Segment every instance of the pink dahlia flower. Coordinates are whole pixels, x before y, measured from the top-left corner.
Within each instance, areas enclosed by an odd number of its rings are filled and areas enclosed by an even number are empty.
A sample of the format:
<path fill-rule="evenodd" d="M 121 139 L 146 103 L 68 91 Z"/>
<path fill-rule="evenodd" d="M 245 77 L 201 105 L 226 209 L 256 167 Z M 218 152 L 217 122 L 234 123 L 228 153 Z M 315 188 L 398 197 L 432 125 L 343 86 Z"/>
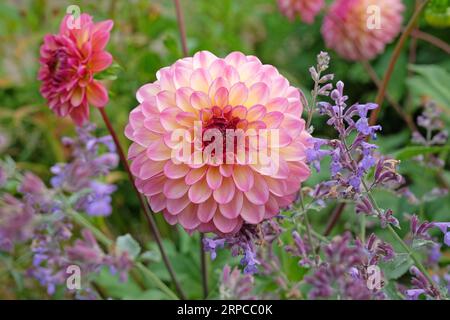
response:
<path fill-rule="evenodd" d="M 70 15 L 65 16 L 60 26 L 59 34 L 45 36 L 43 44 L 40 49 L 40 67 L 38 78 L 42 83 L 40 91 L 43 97 L 47 99 L 49 106 L 58 116 L 63 117 L 69 115 L 77 125 L 81 125 L 89 119 L 89 105 L 104 107 L 108 101 L 107 89 L 98 81 L 94 79 L 94 74 L 104 70 L 112 64 L 112 56 L 105 49 L 113 24 L 111 20 L 94 23 L 92 17 L 87 14 L 80 14 L 78 26 Z"/>
<path fill-rule="evenodd" d="M 334 49 L 339 55 L 346 59 L 355 61 L 366 60 L 370 60 L 379 54 L 384 51 L 386 44 L 390 43 L 400 32 L 402 25 L 402 14 L 404 7 L 401 0 L 336 0 L 331 6 L 328 13 L 324 19 L 321 31 L 327 47 Z"/>
<path fill-rule="evenodd" d="M 321 11 L 325 4 L 324 0 L 277 0 L 280 11 L 290 20 L 293 21 L 296 17 L 296 16 L 300 17 L 302 21 L 308 24 L 312 24 L 317 14 Z"/>
<path fill-rule="evenodd" d="M 169 67 L 162 68 L 157 74 L 157 81 L 142 86 L 137 93 L 139 104 L 130 114 L 125 133 L 132 142 L 128 155 L 137 188 L 146 195 L 154 212 L 161 212 L 170 224 L 180 223 L 187 231 L 215 232 L 219 234 L 236 233 L 244 223 L 257 224 L 278 214 L 281 207 L 289 205 L 294 200 L 302 182 L 308 178 L 310 171 L 305 162 L 305 148 L 309 147 L 309 135 L 305 130 L 305 121 L 300 118 L 303 109 L 299 90 L 289 85 L 288 81 L 271 65 L 263 65 L 258 58 L 234 52 L 222 59 L 205 50 L 190 57 L 179 60 Z M 270 138 L 258 140 L 263 136 L 262 132 L 270 132 Z M 259 135 L 256 142 L 251 136 Z M 236 132 L 242 136 L 232 136 Z"/>

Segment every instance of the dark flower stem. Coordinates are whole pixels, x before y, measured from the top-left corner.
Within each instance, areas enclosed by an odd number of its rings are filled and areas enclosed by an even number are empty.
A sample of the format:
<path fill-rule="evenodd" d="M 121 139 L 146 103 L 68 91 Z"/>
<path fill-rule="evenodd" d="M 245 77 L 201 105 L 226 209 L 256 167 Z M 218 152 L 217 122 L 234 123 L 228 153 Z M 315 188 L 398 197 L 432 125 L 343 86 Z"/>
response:
<path fill-rule="evenodd" d="M 165 265 L 171 277 L 174 284 L 179 295 L 183 299 L 187 299 L 176 277 L 173 269 L 162 244 L 161 237 L 160 233 L 155 220 L 148 206 L 146 198 L 140 193 L 136 187 L 134 182 L 134 178 L 131 172 L 127 159 L 123 150 L 120 144 L 119 140 L 115 131 L 104 108 L 99 108 L 102 117 L 109 132 L 112 137 L 115 144 L 121 161 L 128 175 L 129 179 L 138 198 L 141 207 L 143 211 L 148 224 L 151 231 L 156 241 Z"/>
<path fill-rule="evenodd" d="M 370 115 L 369 124 L 374 125 L 377 121 L 378 115 L 380 110 L 381 110 L 387 88 L 393 72 L 396 63 L 399 57 L 406 40 L 415 28 L 416 22 L 425 6 L 428 2 L 428 0 L 424 0 L 417 8 L 408 23 L 394 49 L 394 51 L 391 57 L 390 62 L 384 77 L 382 80 L 375 102 L 379 107 L 373 110 Z"/>
<path fill-rule="evenodd" d="M 174 2 L 178 24 L 179 31 L 182 48 L 183 56 L 186 57 L 189 55 L 187 44 L 186 31 L 185 27 L 183 11 L 181 6 L 179 0 L 174 0 Z M 201 268 L 202 277 L 203 295 L 205 300 L 208 295 L 208 283 L 207 268 L 207 264 L 205 252 L 203 249 L 203 237 L 204 237 L 203 233 L 200 233 L 200 262 Z"/>
<path fill-rule="evenodd" d="M 174 0 L 176 11 L 180 36 L 182 47 L 183 54 L 184 56 L 188 56 L 188 50 L 187 46 L 186 33 L 184 19 L 183 13 L 179 0 Z"/>

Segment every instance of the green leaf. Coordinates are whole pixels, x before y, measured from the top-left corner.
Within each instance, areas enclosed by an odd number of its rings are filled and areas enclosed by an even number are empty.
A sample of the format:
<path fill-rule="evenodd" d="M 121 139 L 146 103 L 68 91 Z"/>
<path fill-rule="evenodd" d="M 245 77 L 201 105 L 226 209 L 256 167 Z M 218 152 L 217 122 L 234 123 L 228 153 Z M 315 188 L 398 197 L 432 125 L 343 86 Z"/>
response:
<path fill-rule="evenodd" d="M 138 242 L 134 239 L 132 237 L 129 233 L 125 235 L 117 237 L 116 244 L 116 248 L 119 252 L 117 253 L 127 252 L 130 258 L 135 259 L 139 254 L 141 250 L 141 248 Z"/>
<path fill-rule="evenodd" d="M 450 0 L 431 0 L 427 6 L 425 12 L 425 19 L 427 23 L 435 27 L 450 27 Z"/>
<path fill-rule="evenodd" d="M 396 256 L 393 260 L 389 262 L 381 263 L 380 264 L 383 270 L 386 279 L 397 279 L 406 273 L 413 264 L 413 262 L 408 253 L 401 253 L 396 255 Z"/>
<path fill-rule="evenodd" d="M 450 150 L 450 146 L 410 146 L 404 148 L 393 154 L 393 157 L 398 160 L 404 160 L 412 158 L 417 156 L 426 154 L 437 153 Z"/>
<path fill-rule="evenodd" d="M 101 80 L 115 80 L 118 78 L 118 74 L 124 69 L 116 62 L 113 62 L 110 67 L 105 70 L 101 72 L 96 75 L 96 79 Z"/>
<path fill-rule="evenodd" d="M 446 107 L 450 107 L 450 92 L 448 89 L 448 85 L 450 82 L 450 72 L 441 66 L 435 65 L 410 65 L 410 69 L 418 74 L 406 80 L 407 84 L 416 104 L 419 104 L 421 97 L 426 96 L 434 100 L 438 103 Z"/>

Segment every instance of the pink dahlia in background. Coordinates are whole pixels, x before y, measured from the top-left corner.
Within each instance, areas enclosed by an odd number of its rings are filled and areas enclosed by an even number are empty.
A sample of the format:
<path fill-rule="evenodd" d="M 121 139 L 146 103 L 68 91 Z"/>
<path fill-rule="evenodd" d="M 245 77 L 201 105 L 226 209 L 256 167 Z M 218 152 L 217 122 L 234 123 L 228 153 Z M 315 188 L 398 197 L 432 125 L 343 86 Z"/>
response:
<path fill-rule="evenodd" d="M 297 16 L 301 18 L 302 21 L 308 24 L 312 24 L 316 16 L 321 10 L 325 4 L 324 0 L 277 0 L 278 6 L 280 10 L 289 20 L 293 21 Z"/>
<path fill-rule="evenodd" d="M 327 15 L 325 16 L 321 31 L 327 47 L 333 49 L 341 56 L 346 59 L 356 61 L 372 59 L 379 54 L 384 51 L 386 44 L 391 43 L 399 33 L 402 26 L 402 14 L 404 7 L 401 0 L 336 0 L 331 6 Z"/>
<path fill-rule="evenodd" d="M 147 196 L 153 212 L 161 212 L 170 224 L 180 223 L 187 231 L 215 232 L 223 235 L 237 232 L 243 224 L 257 224 L 278 214 L 281 208 L 293 203 L 302 182 L 308 178 L 310 171 L 305 162 L 305 148 L 309 147 L 308 140 L 310 136 L 305 130 L 305 121 L 300 118 L 303 109 L 299 90 L 295 88 L 271 65 L 263 65 L 258 58 L 234 52 L 222 59 L 207 51 L 202 51 L 191 57 L 179 60 L 169 67 L 162 68 L 157 74 L 157 81 L 145 85 L 138 90 L 137 97 L 140 104 L 131 112 L 125 134 L 132 142 L 128 153 L 137 188 Z M 227 134 L 231 132 L 245 132 L 245 143 L 235 145 L 245 149 L 225 148 L 223 154 L 218 151 L 224 145 L 239 139 Z M 250 142 L 248 134 L 270 130 L 270 139 Z M 186 151 L 174 138 L 174 133 L 184 133 L 188 147 Z M 249 155 L 263 149 L 269 152 L 257 160 Z M 214 138 L 208 137 L 211 132 L 217 134 Z M 212 150 L 211 146 L 218 147 L 210 154 L 206 153 Z M 198 155 L 202 156 L 199 161 L 193 160 Z M 220 140 L 221 134 L 225 135 L 226 139 Z"/>
<path fill-rule="evenodd" d="M 112 64 L 112 56 L 105 49 L 113 24 L 111 20 L 94 23 L 92 17 L 87 14 L 80 14 L 78 25 L 71 15 L 66 15 L 60 26 L 59 34 L 45 36 L 43 44 L 40 49 L 40 67 L 38 78 L 42 82 L 40 91 L 43 97 L 47 99 L 49 107 L 60 117 L 69 115 L 77 125 L 81 125 L 89 119 L 89 105 L 104 107 L 108 101 L 107 89 L 101 83 L 94 79 L 94 74 L 104 70 Z"/>

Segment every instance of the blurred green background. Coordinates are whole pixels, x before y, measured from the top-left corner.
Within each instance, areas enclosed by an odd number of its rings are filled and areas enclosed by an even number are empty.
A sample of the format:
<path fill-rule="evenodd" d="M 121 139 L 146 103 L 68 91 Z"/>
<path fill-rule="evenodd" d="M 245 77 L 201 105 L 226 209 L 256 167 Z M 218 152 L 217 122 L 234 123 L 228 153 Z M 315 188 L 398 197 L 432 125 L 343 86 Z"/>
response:
<path fill-rule="evenodd" d="M 57 32 L 62 18 L 68 5 L 79 4 L 81 11 L 93 15 L 95 21 L 114 19 L 114 26 L 108 48 L 120 68 L 115 81 L 106 81 L 110 91 L 110 102 L 106 109 L 117 131 L 122 133 L 130 110 L 136 106 L 135 93 L 140 86 L 155 80 L 155 73 L 160 68 L 171 64 L 182 56 L 173 1 L 134 0 L 130 1 L 22 1 L 1 1 L 0 9 L 0 155 L 9 155 L 18 162 L 20 168 L 32 171 L 47 181 L 50 177 L 49 167 L 59 161 L 66 161 L 68 154 L 59 141 L 62 136 L 73 134 L 74 129 L 70 119 L 56 119 L 39 93 L 39 84 L 36 78 L 38 67 L 39 47 L 45 34 Z M 321 50 L 326 50 L 320 33 L 321 15 L 312 26 L 296 21 L 292 23 L 279 13 L 275 0 L 234 1 L 230 0 L 180 0 L 184 11 L 189 52 L 193 54 L 200 50 L 208 50 L 222 57 L 235 50 L 258 56 L 265 63 L 272 64 L 296 86 L 300 87 L 308 96 L 312 83 L 308 70 Z M 448 128 L 450 121 L 450 60 L 448 54 L 429 43 L 419 40 L 408 40 L 398 61 L 388 89 L 389 94 L 413 120 L 420 112 L 425 99 L 435 99 L 444 112 L 442 117 Z M 120 189 L 114 194 L 114 212 L 106 219 L 98 218 L 97 225 L 118 234 L 130 233 L 149 248 L 155 248 L 124 171 L 118 170 L 107 178 L 117 183 Z M 189 288 L 190 297 L 199 298 L 201 294 L 197 235 L 192 238 L 182 231 L 169 227 L 158 215 L 158 222 L 183 286 Z M 331 50 L 331 70 L 336 78 L 344 81 L 346 93 L 352 102 L 372 101 L 377 93 L 376 87 L 361 63 L 351 63 L 341 59 Z M 392 154 L 411 144 L 411 132 L 391 106 L 385 102 L 379 120 L 383 128 L 378 141 L 383 152 Z M 450 220 L 450 198 L 441 198 L 417 207 L 390 193 L 378 193 L 384 206 L 393 209 L 398 217 L 405 213 L 422 213 L 426 218 L 442 221 Z M 409 159 L 402 162 L 401 169 L 416 195 L 421 196 L 443 182 L 436 179 L 436 170 L 426 168 Z M 369 63 L 378 75 L 382 78 L 394 48 L 391 43 L 384 53 Z M 209 269 L 212 289 L 216 286 L 221 267 L 230 260 L 229 253 L 222 253 Z M 449 30 L 429 26 L 423 18 L 419 24 L 421 30 L 448 42 Z M 332 207 L 312 215 L 313 225 L 317 231 L 322 232 Z M 40 293 L 10 290 L 3 287 L 0 291 L 0 297 L 37 297 Z M 128 298 L 159 298 L 155 292 L 143 292 L 129 284 Z M 329 136 L 334 133 L 325 127 L 323 119 L 317 116 L 313 122 L 317 136 Z M 352 227 L 356 218 L 351 207 L 335 232 Z M 124 292 L 118 283 L 104 280 L 110 295 L 114 298 Z M 298 278 L 295 261 L 285 262 L 288 278 Z M 99 132 L 107 134 L 98 112 L 92 111 L 91 120 L 97 124 Z M 154 269 L 163 280 L 170 280 L 161 263 L 154 263 Z M 406 22 L 414 7 L 415 0 L 403 0 L 408 9 L 403 14 Z M 319 175 L 315 174 L 307 184 L 312 185 L 327 174 L 326 170 Z M 449 171 L 445 170 L 442 174 L 447 183 L 450 179 Z M 443 154 L 447 170 L 449 166 L 449 154 Z M 262 281 L 260 285 L 268 287 L 276 285 Z M 129 142 L 121 135 L 123 146 Z"/>

